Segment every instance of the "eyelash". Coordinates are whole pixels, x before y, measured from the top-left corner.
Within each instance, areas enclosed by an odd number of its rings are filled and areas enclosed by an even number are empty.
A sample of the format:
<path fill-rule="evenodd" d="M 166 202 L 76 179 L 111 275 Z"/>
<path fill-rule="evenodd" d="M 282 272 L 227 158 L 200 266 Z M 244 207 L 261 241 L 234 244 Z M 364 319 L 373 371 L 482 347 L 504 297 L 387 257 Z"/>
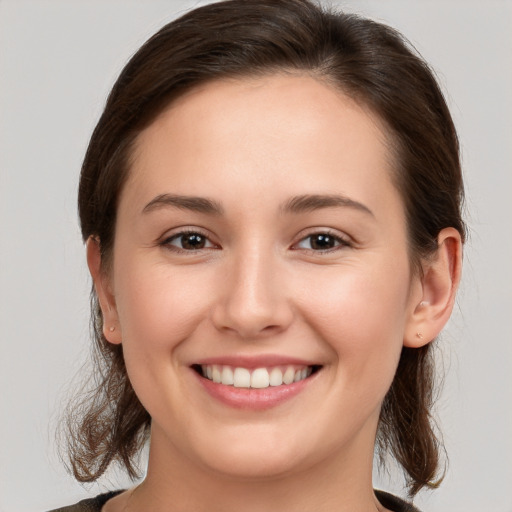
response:
<path fill-rule="evenodd" d="M 201 248 L 196 250 L 190 249 L 186 249 L 172 245 L 171 242 L 175 241 L 190 235 L 198 235 L 214 246 L 216 246 L 210 240 L 207 235 L 200 230 L 197 229 L 184 230 L 172 235 L 161 242 L 160 245 L 165 247 L 172 251 L 179 253 L 188 253 L 188 254 L 205 250 L 211 249 L 212 247 Z"/>
<path fill-rule="evenodd" d="M 313 249 L 303 248 L 305 250 L 310 253 L 321 254 L 326 254 L 342 249 L 352 247 L 351 242 L 346 238 L 339 235 L 328 229 L 324 229 L 326 230 L 321 230 L 310 233 L 300 239 L 298 243 L 294 244 L 294 247 L 306 240 L 311 239 L 316 236 L 322 236 L 327 237 L 333 240 L 337 245 L 330 248 L 317 250 Z"/>
<path fill-rule="evenodd" d="M 207 235 L 200 230 L 195 229 L 193 230 L 183 230 L 163 240 L 160 245 L 167 248 L 172 251 L 178 253 L 185 253 L 189 254 L 211 249 L 216 247 L 214 243 L 210 241 Z M 337 245 L 329 248 L 316 250 L 311 248 L 302 248 L 309 253 L 324 254 L 336 251 L 343 248 L 352 247 L 352 243 L 347 239 L 327 229 L 310 233 L 303 237 L 296 243 L 292 246 L 292 250 L 301 250 L 294 248 L 301 243 L 313 237 L 323 235 L 333 240 Z M 186 249 L 172 245 L 172 242 L 190 235 L 198 235 L 211 244 L 211 247 L 203 247 L 196 250 L 192 249 Z"/>

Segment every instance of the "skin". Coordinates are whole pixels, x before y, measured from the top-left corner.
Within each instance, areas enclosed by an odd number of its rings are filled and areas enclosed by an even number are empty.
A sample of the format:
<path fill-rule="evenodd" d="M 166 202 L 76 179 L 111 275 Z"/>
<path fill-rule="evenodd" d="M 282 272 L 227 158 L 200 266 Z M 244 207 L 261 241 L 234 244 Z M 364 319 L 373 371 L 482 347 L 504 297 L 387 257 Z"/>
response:
<path fill-rule="evenodd" d="M 264 78 L 213 82 L 174 101 L 139 137 L 130 174 L 120 198 L 111 271 L 103 272 L 97 240 L 88 241 L 88 261 L 105 318 L 104 334 L 111 343 L 122 343 L 129 376 L 137 395 L 152 417 L 151 449 L 147 477 L 140 486 L 109 501 L 103 510 L 202 511 L 265 511 L 269 510 L 362 512 L 384 510 L 372 493 L 373 450 L 381 403 L 394 377 L 402 346 L 421 346 L 436 337 L 450 315 L 460 274 L 461 243 L 458 233 L 449 227 L 439 234 L 439 252 L 424 265 L 421 278 L 411 270 L 403 202 L 391 179 L 393 163 L 381 120 L 344 95 L 309 76 L 272 75 Z M 217 401 L 204 391 L 190 365 L 206 357 L 266 354 L 297 357 L 323 366 L 298 395 L 275 407 L 261 411 L 234 408 Z M 222 207 L 220 215 L 166 205 L 144 208 L 162 193 L 209 198 Z M 307 194 L 340 195 L 358 203 L 316 208 L 298 212 L 282 211 L 291 197 Z M 201 249 L 183 249 L 182 229 L 201 233 L 207 241 Z M 327 250 L 314 244 L 319 233 L 329 233 L 334 241 Z"/>

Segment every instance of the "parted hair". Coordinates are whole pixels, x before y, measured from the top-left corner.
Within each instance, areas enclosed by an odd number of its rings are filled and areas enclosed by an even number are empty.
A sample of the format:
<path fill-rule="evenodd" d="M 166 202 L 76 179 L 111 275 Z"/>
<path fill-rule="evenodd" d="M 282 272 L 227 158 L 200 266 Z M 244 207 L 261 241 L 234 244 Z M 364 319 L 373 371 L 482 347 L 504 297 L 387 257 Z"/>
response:
<path fill-rule="evenodd" d="M 200 85 L 222 78 L 244 78 L 277 73 L 308 74 L 331 85 L 377 115 L 385 127 L 394 164 L 393 179 L 405 205 L 411 263 L 415 272 L 421 272 L 421 261 L 437 250 L 437 234 L 445 227 L 455 227 L 464 239 L 465 229 L 461 214 L 463 190 L 457 134 L 447 106 L 433 72 L 402 35 L 390 27 L 356 15 L 329 10 L 307 0 L 230 0 L 202 6 L 167 24 L 148 40 L 129 61 L 115 83 L 90 140 L 81 171 L 78 202 L 83 241 L 94 235 L 99 241 L 104 272 L 109 272 L 115 232 L 117 205 L 130 168 L 133 147 L 138 136 L 175 98 Z M 103 335 L 103 319 L 94 288 L 91 293 L 92 329 L 94 345 L 93 386 L 73 399 L 67 413 L 66 434 L 70 464 L 76 478 L 84 482 L 97 480 L 113 461 L 122 464 L 132 478 L 137 474 L 136 458 L 148 438 L 151 418 L 134 393 L 127 374 L 121 345 L 110 344 Z M 383 461 L 390 453 L 403 468 L 411 497 L 423 487 L 436 487 L 442 478 L 440 457 L 443 447 L 431 415 L 436 389 L 432 342 L 420 348 L 403 348 L 394 380 L 382 404 L 376 444 L 376 449 Z"/>

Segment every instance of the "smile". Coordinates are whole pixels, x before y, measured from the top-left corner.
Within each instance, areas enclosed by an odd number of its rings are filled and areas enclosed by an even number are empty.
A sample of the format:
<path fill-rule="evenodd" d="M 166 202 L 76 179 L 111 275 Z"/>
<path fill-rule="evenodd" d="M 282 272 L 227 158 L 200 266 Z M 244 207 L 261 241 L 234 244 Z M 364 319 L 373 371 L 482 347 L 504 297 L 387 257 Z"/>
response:
<path fill-rule="evenodd" d="M 264 357 L 258 361 L 252 360 L 243 365 L 242 361 L 215 361 L 192 365 L 191 367 L 202 388 L 212 397 L 223 404 L 233 408 L 238 408 L 257 411 L 268 409 L 284 403 L 301 393 L 305 388 L 310 386 L 322 369 L 322 365 L 308 365 L 298 361 L 293 362 L 271 361 L 272 358 Z"/>
<path fill-rule="evenodd" d="M 299 382 L 309 377 L 319 367 L 313 366 L 302 366 L 290 365 L 286 366 L 264 367 L 252 369 L 241 367 L 235 367 L 228 365 L 206 365 L 196 366 L 196 371 L 200 371 L 202 376 L 215 383 L 238 388 L 246 388 L 261 389 L 285 385 L 289 385 L 295 382 Z"/>

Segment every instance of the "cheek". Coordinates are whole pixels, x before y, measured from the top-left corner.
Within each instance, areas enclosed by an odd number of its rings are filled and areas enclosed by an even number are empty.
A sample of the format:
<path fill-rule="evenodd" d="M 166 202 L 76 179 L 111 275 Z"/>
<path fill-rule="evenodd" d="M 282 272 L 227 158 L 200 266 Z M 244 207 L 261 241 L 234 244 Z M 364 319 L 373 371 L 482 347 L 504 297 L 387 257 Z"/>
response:
<path fill-rule="evenodd" d="M 409 286 L 409 276 L 404 270 L 404 266 L 399 263 L 391 269 L 369 265 L 359 268 L 343 268 L 331 275 L 319 276 L 309 286 L 310 293 L 304 296 L 302 309 L 307 315 L 308 321 L 330 347 L 337 363 L 343 370 L 340 374 L 347 386 L 382 379 L 387 382 L 393 377 L 401 351 L 406 320 L 406 309 Z"/>
<path fill-rule="evenodd" d="M 205 301 L 209 295 L 207 286 L 198 290 L 199 283 L 205 280 L 193 280 L 191 275 L 192 269 L 186 272 L 182 267 L 179 272 L 160 262 L 148 264 L 148 258 L 132 259 L 125 258 L 117 264 L 118 273 L 116 283 L 116 303 L 122 335 L 123 352 L 130 381 L 139 399 L 151 416 L 157 418 L 173 417 L 172 411 L 182 411 L 187 393 L 180 378 L 181 364 L 178 355 L 181 347 L 187 347 L 187 342 L 207 315 L 208 305 Z"/>
<path fill-rule="evenodd" d="M 137 265 L 137 262 L 129 262 L 119 266 L 119 277 L 116 283 L 116 301 L 122 332 L 124 345 L 138 345 L 141 350 L 170 350 L 188 336 L 197 326 L 208 309 L 205 299 L 208 295 L 207 286 L 203 286 L 187 272 L 171 272 L 169 267 L 163 264 L 145 265 Z"/>

